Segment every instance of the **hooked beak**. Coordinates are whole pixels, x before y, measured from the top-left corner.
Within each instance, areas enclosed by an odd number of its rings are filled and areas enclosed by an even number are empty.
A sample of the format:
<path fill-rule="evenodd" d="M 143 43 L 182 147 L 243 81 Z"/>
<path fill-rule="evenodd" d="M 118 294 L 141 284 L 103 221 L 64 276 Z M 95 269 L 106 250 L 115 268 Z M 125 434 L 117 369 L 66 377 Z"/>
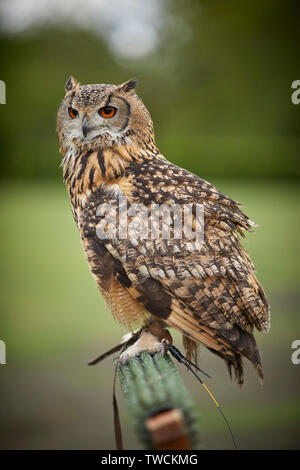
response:
<path fill-rule="evenodd" d="M 84 137 L 86 137 L 88 132 L 89 132 L 90 128 L 89 129 L 88 119 L 86 115 L 85 115 L 82 120 L 82 132 Z"/>

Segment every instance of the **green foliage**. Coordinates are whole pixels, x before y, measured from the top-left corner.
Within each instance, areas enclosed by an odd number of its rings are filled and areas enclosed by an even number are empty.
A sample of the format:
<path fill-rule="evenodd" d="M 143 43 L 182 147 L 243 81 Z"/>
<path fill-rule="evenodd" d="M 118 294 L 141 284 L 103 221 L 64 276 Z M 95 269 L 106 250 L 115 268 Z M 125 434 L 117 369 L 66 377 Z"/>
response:
<path fill-rule="evenodd" d="M 137 60 L 118 60 L 99 37 L 67 25 L 62 29 L 42 29 L 14 37 L 0 38 L 2 77 L 7 86 L 7 104 L 0 107 L 2 153 L 1 178 L 60 179 L 58 140 L 55 130 L 57 109 L 64 94 L 64 84 L 70 73 L 83 83 L 119 83 L 134 76 L 139 79 L 138 93 L 150 110 L 154 121 L 158 146 L 167 158 L 205 178 L 226 177 L 299 178 L 299 167 L 298 163 L 300 107 L 291 103 L 291 83 L 300 76 L 298 56 L 299 30 L 296 22 L 300 4 L 286 2 L 277 7 L 269 0 L 239 2 L 232 0 L 225 2 L 213 1 L 177 0 L 169 4 L 165 33 L 161 38 L 159 50 L 149 57 Z"/>

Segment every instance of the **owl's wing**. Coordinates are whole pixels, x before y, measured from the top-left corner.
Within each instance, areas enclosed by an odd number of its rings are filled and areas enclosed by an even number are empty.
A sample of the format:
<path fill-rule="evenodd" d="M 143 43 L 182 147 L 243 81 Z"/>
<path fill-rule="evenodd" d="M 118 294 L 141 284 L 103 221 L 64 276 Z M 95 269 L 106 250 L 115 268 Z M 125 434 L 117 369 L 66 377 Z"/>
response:
<path fill-rule="evenodd" d="M 261 367 L 259 353 L 252 333 L 254 325 L 259 330 L 269 330 L 269 306 L 263 290 L 255 276 L 253 264 L 242 245 L 237 234 L 242 228 L 250 230 L 253 224 L 242 212 L 234 201 L 215 194 L 210 198 L 206 197 L 202 199 L 204 210 L 204 243 L 193 244 L 190 240 L 170 238 L 165 240 L 160 236 L 153 240 L 150 235 L 143 239 L 138 239 L 134 236 L 128 239 L 110 239 L 105 241 L 104 246 L 119 266 L 115 271 L 116 276 L 126 287 L 132 296 L 152 314 L 164 320 L 167 324 L 181 330 L 186 337 L 202 343 L 219 354 L 234 365 L 235 360 L 231 357 L 238 353 L 252 361 L 261 375 Z M 194 214 L 190 225 L 195 223 Z M 171 226 L 176 221 L 171 217 Z M 134 222 L 135 217 L 131 217 L 130 222 Z"/>
<path fill-rule="evenodd" d="M 196 203 L 202 205 L 204 216 L 204 243 L 192 243 L 185 234 L 180 238 L 176 237 L 174 230 L 178 215 L 171 212 L 166 222 L 171 225 L 170 237 L 164 238 L 162 229 L 156 239 L 150 232 L 137 237 L 136 215 L 128 215 L 128 226 L 133 223 L 134 231 L 128 236 L 98 240 L 93 231 L 85 247 L 89 262 L 104 296 L 110 290 L 118 288 L 118 298 L 125 298 L 127 294 L 136 302 L 131 307 L 140 306 L 169 325 L 176 328 L 193 341 L 202 343 L 225 359 L 228 364 L 234 366 L 238 380 L 242 382 L 241 356 L 251 360 L 262 377 L 262 372 L 259 353 L 252 333 L 255 325 L 258 330 L 269 330 L 269 306 L 262 288 L 256 278 L 253 265 L 241 243 L 238 234 L 242 234 L 244 230 L 251 230 L 254 224 L 240 209 L 238 204 L 217 191 L 212 185 L 181 169 L 177 170 L 173 165 L 170 170 L 169 163 L 160 163 L 160 176 L 162 165 L 166 165 L 165 172 L 171 171 L 172 175 L 162 175 L 155 185 L 149 178 L 151 186 L 147 191 L 147 180 L 142 174 L 141 188 L 136 199 L 143 202 L 143 194 L 148 191 L 147 195 L 160 203 L 168 204 L 175 201 L 181 207 L 185 204 Z M 197 217 L 193 210 L 192 217 L 188 219 L 188 234 L 193 231 Z M 90 231 L 91 217 L 86 216 L 86 233 Z M 152 217 L 148 196 L 147 217 Z M 100 202 L 95 199 L 93 207 Z M 96 223 L 102 218 L 98 216 Z"/>

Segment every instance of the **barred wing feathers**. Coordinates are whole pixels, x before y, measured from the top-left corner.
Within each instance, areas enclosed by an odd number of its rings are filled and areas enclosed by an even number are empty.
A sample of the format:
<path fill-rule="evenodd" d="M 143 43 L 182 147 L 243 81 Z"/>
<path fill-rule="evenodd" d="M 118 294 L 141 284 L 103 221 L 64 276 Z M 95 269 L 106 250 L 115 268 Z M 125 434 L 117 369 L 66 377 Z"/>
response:
<path fill-rule="evenodd" d="M 262 370 L 260 356 L 253 334 L 253 329 L 269 331 L 269 306 L 262 288 L 255 275 L 254 267 L 237 234 L 250 229 L 255 225 L 241 210 L 238 203 L 218 192 L 212 185 L 190 173 L 167 162 L 159 161 L 157 166 L 147 167 L 148 177 L 141 170 L 131 179 L 135 191 L 126 197 L 131 204 L 135 202 L 142 202 L 150 208 L 151 203 L 169 203 L 173 201 L 178 204 L 194 203 L 203 204 L 204 210 L 204 243 L 196 249 L 185 239 L 142 239 L 110 239 L 103 242 L 96 240 L 96 245 L 101 245 L 111 256 L 114 278 L 131 297 L 148 312 L 181 331 L 183 335 L 193 341 L 203 344 L 223 358 L 229 366 L 234 368 L 238 382 L 243 383 L 242 357 L 248 358 L 253 364 L 262 378 Z M 143 187 L 138 183 L 143 180 Z"/>

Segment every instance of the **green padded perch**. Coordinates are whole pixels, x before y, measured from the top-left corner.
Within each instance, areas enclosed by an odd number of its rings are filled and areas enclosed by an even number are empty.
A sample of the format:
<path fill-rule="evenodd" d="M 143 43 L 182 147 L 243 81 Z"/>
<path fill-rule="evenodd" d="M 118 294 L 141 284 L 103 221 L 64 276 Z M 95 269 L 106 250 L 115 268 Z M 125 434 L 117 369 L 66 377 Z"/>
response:
<path fill-rule="evenodd" d="M 195 406 L 169 354 L 164 355 L 161 351 L 153 354 L 143 350 L 138 356 L 132 357 L 127 364 L 119 364 L 118 369 L 118 374 L 121 386 L 137 437 L 147 449 L 153 448 L 151 437 L 145 425 L 147 419 L 160 412 L 172 409 L 179 409 L 183 415 L 185 431 L 193 448 L 198 444 L 198 414 Z"/>

